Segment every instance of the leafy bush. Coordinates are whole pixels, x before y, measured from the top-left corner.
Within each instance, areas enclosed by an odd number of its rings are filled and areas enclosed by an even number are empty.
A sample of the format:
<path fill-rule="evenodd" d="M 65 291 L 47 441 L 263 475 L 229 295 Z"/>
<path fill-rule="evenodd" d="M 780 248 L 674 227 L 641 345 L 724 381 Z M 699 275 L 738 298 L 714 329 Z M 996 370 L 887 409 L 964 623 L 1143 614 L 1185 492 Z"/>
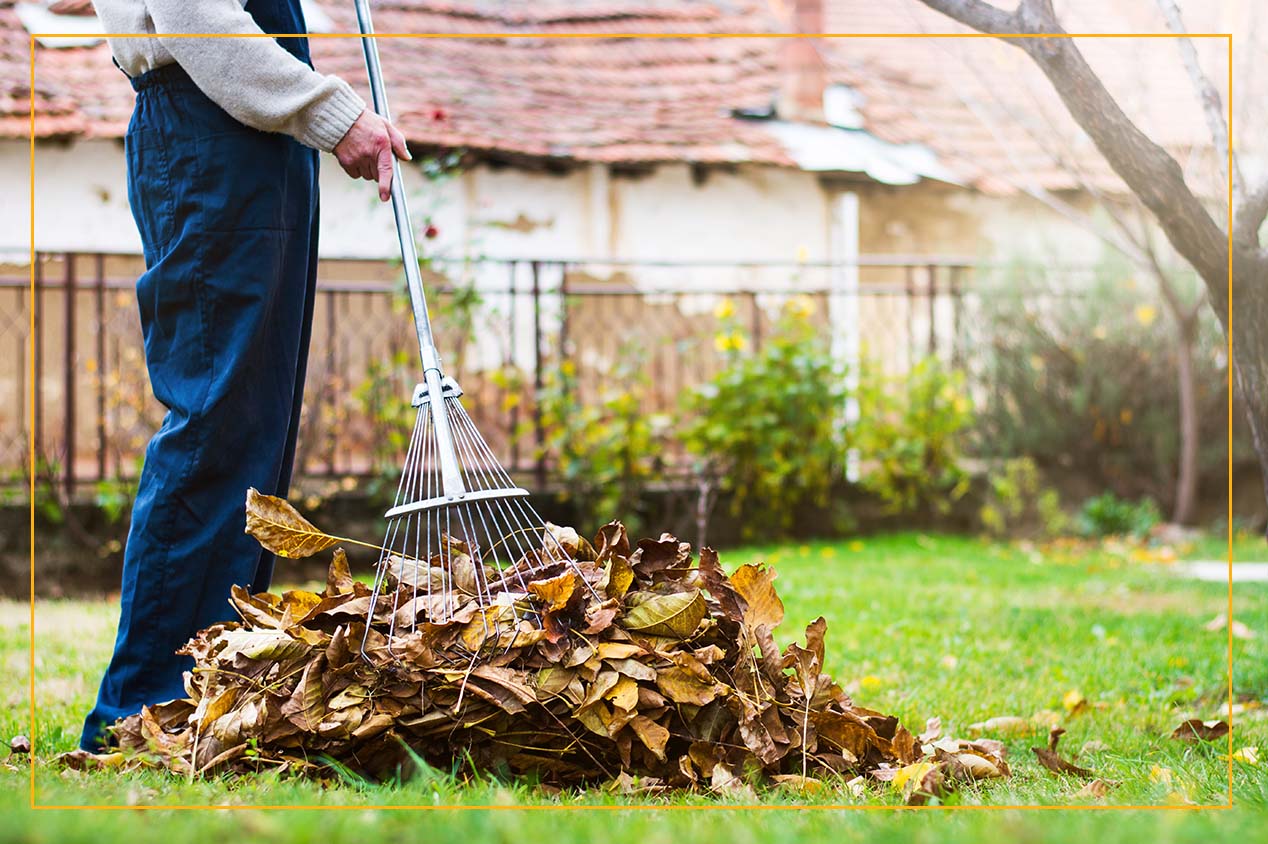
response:
<path fill-rule="evenodd" d="M 918 362 L 904 375 L 887 377 L 875 361 L 864 366 L 859 387 L 860 421 L 850 436 L 851 444 L 858 449 L 864 464 L 861 486 L 879 497 L 892 512 L 948 511 L 952 502 L 968 492 L 970 478 L 962 462 L 966 434 L 973 422 L 973 404 L 966 391 L 964 373 L 947 369 L 938 359 L 931 357 Z"/>
<path fill-rule="evenodd" d="M 807 506 L 826 506 L 832 485 L 843 476 L 844 447 L 837 423 L 846 397 L 844 380 L 832 361 L 826 340 L 808 318 L 805 304 L 795 299 L 787 305 L 760 349 L 751 349 L 745 334 L 725 320 L 715 346 L 727 356 L 728 365 L 707 383 L 688 393 L 683 401 L 686 420 L 678 433 L 689 454 L 698 460 L 730 496 L 734 513 L 742 520 L 744 534 L 785 533 L 792 528 L 797 511 Z"/>
<path fill-rule="evenodd" d="M 1083 287 L 1064 280 L 1061 289 L 1049 290 L 1023 266 L 1014 267 L 976 297 L 981 307 L 960 323 L 979 333 L 972 337 L 972 383 L 982 401 L 975 450 L 985 457 L 1031 456 L 1049 479 L 1078 494 L 1107 489 L 1131 498 L 1147 495 L 1159 500 L 1172 499 L 1179 455 L 1179 421 L 1176 329 L 1150 286 L 1132 281 L 1127 267 L 1105 264 Z M 1226 464 L 1227 358 L 1222 337 L 1209 309 L 1203 308 L 1194 358 L 1200 426 L 1200 474 L 1223 478 Z M 1240 410 L 1235 412 L 1235 460 L 1250 453 Z"/>
<path fill-rule="evenodd" d="M 1069 528 L 1069 520 L 1062 509 L 1059 494 L 1055 489 L 1045 487 L 1037 465 L 1030 457 L 1007 459 L 1000 470 L 989 477 L 987 491 L 978 515 L 984 531 L 990 535 L 1000 537 L 1033 534 L 1045 537 L 1057 536 Z"/>
<path fill-rule="evenodd" d="M 1090 537 L 1113 535 L 1129 535 L 1143 538 L 1162 519 L 1157 504 L 1151 499 L 1145 498 L 1135 502 L 1122 499 L 1110 492 L 1106 492 L 1086 500 L 1080 511 L 1077 522 L 1080 533 Z"/>
<path fill-rule="evenodd" d="M 578 391 L 575 364 L 565 360 L 556 372 L 549 374 L 538 397 L 541 422 L 545 431 L 545 451 L 563 485 L 563 497 L 575 505 L 580 524 L 597 525 L 618 517 L 632 533 L 642 529 L 637 509 L 644 489 L 663 475 L 662 455 L 668 420 L 663 414 L 647 414 L 643 409 L 643 395 L 648 383 L 639 356 L 628 353 L 620 355 L 606 386 L 592 400 Z M 532 428 L 532 421 L 523 424 L 517 435 L 522 436 Z"/>

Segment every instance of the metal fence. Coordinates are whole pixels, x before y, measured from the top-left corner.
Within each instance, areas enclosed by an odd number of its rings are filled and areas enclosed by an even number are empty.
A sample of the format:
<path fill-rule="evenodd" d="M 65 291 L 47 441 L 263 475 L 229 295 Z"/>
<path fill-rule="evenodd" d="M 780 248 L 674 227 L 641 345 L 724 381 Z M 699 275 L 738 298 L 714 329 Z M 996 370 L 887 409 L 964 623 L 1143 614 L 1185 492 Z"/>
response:
<path fill-rule="evenodd" d="M 957 361 L 963 353 L 964 297 L 975 271 L 967 261 L 926 257 L 870 257 L 853 264 L 574 261 L 570 260 L 432 260 L 426 277 L 445 366 L 464 386 L 468 408 L 502 461 L 541 487 L 551 481 L 552 467 L 537 397 L 567 363 L 582 403 L 634 371 L 645 380 L 645 411 L 674 417 L 683 391 L 703 382 L 723 365 L 728 338 L 742 332 L 745 342 L 761 345 L 790 298 L 827 333 L 841 330 L 845 312 L 864 349 L 897 371 L 927 353 Z M 25 485 L 31 431 L 41 471 L 69 495 L 101 481 L 134 477 L 163 410 L 150 395 L 133 290 L 139 261 L 132 256 L 39 254 L 33 291 L 19 268 L 0 279 L 0 469 L 11 486 Z M 417 349 L 402 287 L 391 267 L 324 261 L 320 273 L 297 468 L 300 478 L 359 476 L 392 469 L 404 449 L 400 431 L 413 420 L 407 401 L 418 374 Z"/>

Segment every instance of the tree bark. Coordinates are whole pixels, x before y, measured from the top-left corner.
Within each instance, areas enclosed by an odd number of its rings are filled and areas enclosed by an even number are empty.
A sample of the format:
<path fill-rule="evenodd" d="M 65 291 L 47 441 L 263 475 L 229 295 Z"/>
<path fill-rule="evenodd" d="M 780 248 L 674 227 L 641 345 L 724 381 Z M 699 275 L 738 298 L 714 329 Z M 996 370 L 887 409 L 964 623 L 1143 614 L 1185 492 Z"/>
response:
<path fill-rule="evenodd" d="M 1198 485 L 1199 422 L 1193 354 L 1196 341 L 1197 323 L 1196 316 L 1176 314 L 1177 342 L 1177 387 L 1180 425 L 1179 452 L 1174 507 L 1171 520 L 1179 525 L 1192 523 L 1195 514 Z"/>

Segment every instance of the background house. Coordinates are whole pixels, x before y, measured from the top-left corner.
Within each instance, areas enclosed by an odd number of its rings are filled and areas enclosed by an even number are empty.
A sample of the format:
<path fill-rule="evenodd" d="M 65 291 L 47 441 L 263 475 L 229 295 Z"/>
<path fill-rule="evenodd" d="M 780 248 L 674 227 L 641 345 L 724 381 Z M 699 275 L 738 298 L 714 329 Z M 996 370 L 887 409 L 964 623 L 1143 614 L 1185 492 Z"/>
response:
<path fill-rule="evenodd" d="M 1051 89 L 1019 52 L 997 42 L 873 37 L 811 40 L 752 39 L 486 38 L 383 39 L 380 46 L 395 117 L 424 167 L 406 170 L 418 226 L 439 285 L 481 291 L 479 343 L 450 337 L 505 450 L 513 447 L 505 412 L 517 385 L 472 374 L 510 366 L 537 379 L 562 348 L 580 361 L 594 390 L 632 338 L 650 352 L 645 362 L 665 402 L 710 371 L 714 308 L 723 297 L 738 298 L 742 317 L 759 331 L 788 294 L 809 291 L 844 357 L 868 348 L 899 368 L 921 353 L 955 354 L 963 292 L 981 266 L 1019 260 L 1042 261 L 1065 283 L 1102 259 L 1107 247 L 1084 223 L 1033 197 L 1041 193 L 1078 212 L 1091 212 L 1095 195 L 1119 196 L 1119 183 L 1065 115 Z M 82 37 L 38 40 L 35 47 L 35 246 L 42 253 L 37 418 L 25 419 L 24 355 L 0 357 L 0 414 L 7 432 L 35 423 L 41 440 L 82 478 L 126 472 L 156 413 L 146 402 L 129 287 L 141 267 L 137 237 L 127 206 L 122 140 L 131 106 L 131 89 L 111 64 L 88 2 L 16 3 L 0 0 L 0 176 L 12 192 L 0 208 L 0 255 L 13 317 L 0 342 L 17 352 L 24 346 L 21 288 L 26 279 L 29 32 L 58 30 Z M 398 276 L 391 211 L 329 160 L 322 176 L 322 283 L 310 400 L 311 424 L 306 460 L 311 471 L 362 471 L 375 435 L 345 404 L 355 388 L 407 341 L 409 328 L 389 296 Z M 913 0 L 716 0 L 712 2 L 422 2 L 374 3 L 379 32 L 482 33 L 600 33 L 955 32 L 959 27 Z M 1222 201 L 1201 107 L 1170 40 L 1089 40 L 1082 46 L 1131 115 L 1184 158 L 1215 203 Z M 1064 5 L 1073 31 L 1163 31 L 1152 2 L 1071 0 Z M 321 37 L 312 43 L 316 66 L 365 87 L 358 41 Z M 1251 19 L 1250 2 L 1184 4 L 1193 31 L 1229 31 Z M 355 32 L 352 4 L 310 0 L 305 5 L 313 32 Z M 1220 86 L 1230 77 L 1221 41 L 1197 41 L 1202 66 Z M 17 467 L 22 445 L 16 436 L 0 454 L 6 467 Z M 66 278 L 80 294 L 66 306 Z"/>

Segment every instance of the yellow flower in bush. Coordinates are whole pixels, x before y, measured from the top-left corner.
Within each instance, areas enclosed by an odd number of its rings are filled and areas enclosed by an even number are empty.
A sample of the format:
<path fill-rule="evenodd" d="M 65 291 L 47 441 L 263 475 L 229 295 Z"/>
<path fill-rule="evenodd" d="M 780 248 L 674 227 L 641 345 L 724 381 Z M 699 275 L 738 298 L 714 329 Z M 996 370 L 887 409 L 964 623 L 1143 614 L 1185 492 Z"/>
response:
<path fill-rule="evenodd" d="M 729 297 L 721 300 L 714 310 L 714 317 L 721 320 L 727 319 L 733 316 L 735 312 L 734 303 Z"/>
<path fill-rule="evenodd" d="M 715 348 L 721 352 L 742 351 L 745 347 L 746 341 L 743 335 L 738 332 L 725 332 L 715 335 L 714 342 Z"/>
<path fill-rule="evenodd" d="M 1153 305 L 1141 304 L 1136 307 L 1135 312 L 1135 316 L 1138 322 L 1143 326 L 1148 327 L 1156 320 L 1157 312 Z"/>
<path fill-rule="evenodd" d="M 813 300 L 807 295 L 801 294 L 791 298 L 786 305 L 786 310 L 789 315 L 797 318 L 804 319 L 810 316 L 814 313 L 815 307 Z"/>

